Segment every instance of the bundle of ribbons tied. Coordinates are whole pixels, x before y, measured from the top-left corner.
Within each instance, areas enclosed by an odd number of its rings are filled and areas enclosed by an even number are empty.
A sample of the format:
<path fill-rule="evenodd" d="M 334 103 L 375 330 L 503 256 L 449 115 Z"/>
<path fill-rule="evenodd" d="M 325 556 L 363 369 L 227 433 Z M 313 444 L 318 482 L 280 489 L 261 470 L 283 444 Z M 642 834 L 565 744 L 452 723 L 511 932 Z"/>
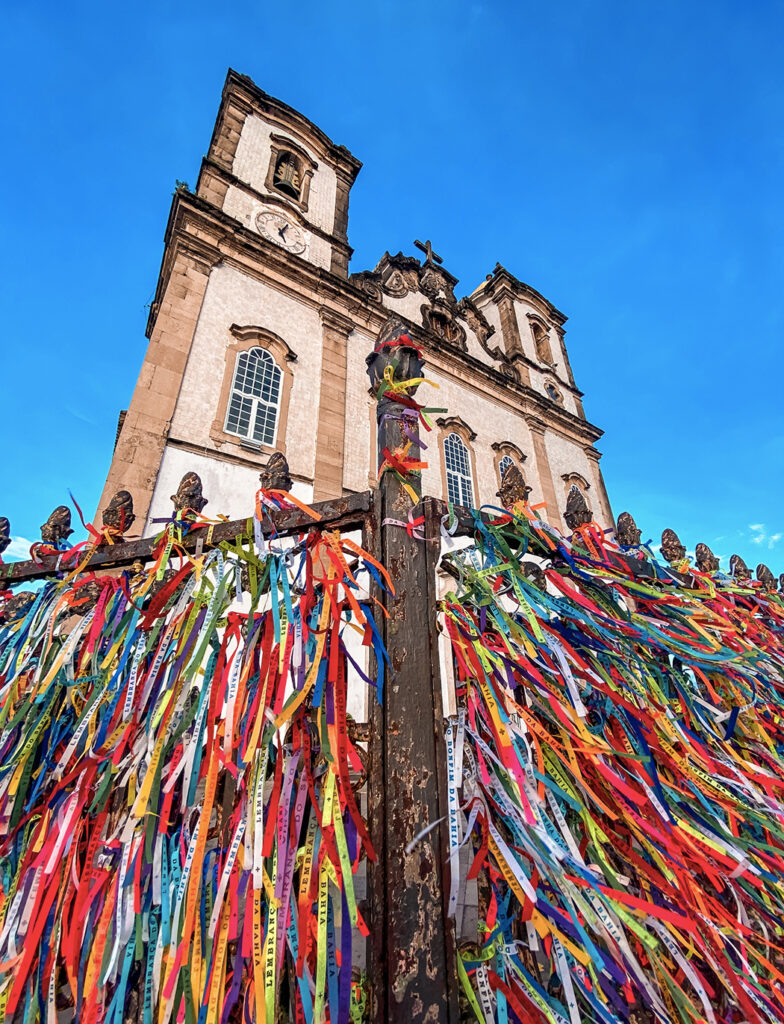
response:
<path fill-rule="evenodd" d="M 522 505 L 509 514 L 475 515 L 475 544 L 447 558 L 455 589 L 442 601 L 440 626 L 454 657 L 456 703 L 446 731 L 450 865 L 448 903 L 458 931 L 458 967 L 465 1018 L 488 1022 L 704 1022 L 730 1024 L 784 1021 L 784 603 L 781 595 L 759 583 L 680 567 L 678 574 L 655 562 L 648 548 L 622 549 L 594 527 L 583 527 L 568 540 Z"/>
<path fill-rule="evenodd" d="M 376 858 L 358 800 L 366 758 L 347 711 L 347 683 L 354 663 L 363 687 L 363 646 L 374 651 L 380 667 L 372 682 L 381 697 L 385 654 L 371 612 L 370 586 L 388 587 L 385 570 L 348 538 L 315 527 L 287 540 L 262 538 L 258 516 L 242 538 L 191 558 L 180 544 L 182 523 L 169 524 L 159 539 L 153 564 L 113 575 L 89 577 L 95 599 L 88 612 L 75 597 L 84 583 L 78 573 L 44 584 L 23 616 L 0 630 L 0 1020 L 121 1024 L 313 1021 L 357 1019 L 367 1001 L 366 985 L 351 964 L 366 929 L 356 895 L 355 876 L 367 858 Z M 259 501 L 259 514 L 283 501 L 278 492 Z"/>

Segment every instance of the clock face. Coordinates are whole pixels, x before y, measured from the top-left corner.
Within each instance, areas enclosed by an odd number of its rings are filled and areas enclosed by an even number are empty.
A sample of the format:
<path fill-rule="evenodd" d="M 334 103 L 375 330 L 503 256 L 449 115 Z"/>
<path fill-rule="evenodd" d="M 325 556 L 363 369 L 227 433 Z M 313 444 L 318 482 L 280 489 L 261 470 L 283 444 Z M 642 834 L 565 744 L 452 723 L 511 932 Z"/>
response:
<path fill-rule="evenodd" d="M 260 233 L 267 239 L 294 254 L 303 253 L 306 247 L 306 239 L 303 231 L 281 214 L 276 212 L 267 211 L 258 214 L 256 218 L 256 225 Z"/>

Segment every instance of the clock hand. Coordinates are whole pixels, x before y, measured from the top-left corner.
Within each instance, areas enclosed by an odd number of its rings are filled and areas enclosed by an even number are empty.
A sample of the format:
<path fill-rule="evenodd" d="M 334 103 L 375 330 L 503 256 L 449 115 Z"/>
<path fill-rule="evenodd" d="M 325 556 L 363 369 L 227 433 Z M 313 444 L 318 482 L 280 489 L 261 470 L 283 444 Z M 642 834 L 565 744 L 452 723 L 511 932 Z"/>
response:
<path fill-rule="evenodd" d="M 287 223 L 283 228 L 279 229 L 279 235 L 285 242 L 285 232 L 287 229 L 289 225 Z"/>

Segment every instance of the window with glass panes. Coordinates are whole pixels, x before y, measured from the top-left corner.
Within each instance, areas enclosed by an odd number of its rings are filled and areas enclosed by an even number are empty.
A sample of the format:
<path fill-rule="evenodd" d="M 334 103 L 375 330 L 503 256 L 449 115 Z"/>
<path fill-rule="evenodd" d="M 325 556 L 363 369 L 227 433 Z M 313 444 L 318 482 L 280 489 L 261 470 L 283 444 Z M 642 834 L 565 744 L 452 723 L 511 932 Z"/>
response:
<path fill-rule="evenodd" d="M 508 455 L 504 455 L 499 463 L 499 467 L 500 477 L 502 481 L 508 469 L 514 465 L 513 459 Z"/>
<path fill-rule="evenodd" d="M 282 373 L 269 353 L 261 348 L 254 348 L 238 355 L 234 378 L 226 420 L 226 430 L 261 444 L 272 445 L 274 441 L 281 390 Z"/>
<path fill-rule="evenodd" d="M 473 498 L 471 476 L 470 457 L 467 447 L 457 433 L 449 433 L 444 442 L 444 454 L 447 484 L 447 497 L 450 502 L 468 507 L 473 507 Z"/>

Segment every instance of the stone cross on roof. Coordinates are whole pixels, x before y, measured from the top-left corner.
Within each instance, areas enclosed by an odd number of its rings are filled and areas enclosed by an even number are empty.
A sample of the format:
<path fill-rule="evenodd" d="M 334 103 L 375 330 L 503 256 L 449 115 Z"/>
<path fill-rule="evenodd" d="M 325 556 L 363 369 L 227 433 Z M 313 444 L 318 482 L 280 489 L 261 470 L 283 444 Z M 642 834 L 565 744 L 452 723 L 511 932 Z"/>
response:
<path fill-rule="evenodd" d="M 444 263 L 441 257 L 433 252 L 432 246 L 430 240 L 428 240 L 424 243 L 416 239 L 414 245 L 426 254 L 425 266 L 433 266 L 434 262 L 440 264 Z"/>

